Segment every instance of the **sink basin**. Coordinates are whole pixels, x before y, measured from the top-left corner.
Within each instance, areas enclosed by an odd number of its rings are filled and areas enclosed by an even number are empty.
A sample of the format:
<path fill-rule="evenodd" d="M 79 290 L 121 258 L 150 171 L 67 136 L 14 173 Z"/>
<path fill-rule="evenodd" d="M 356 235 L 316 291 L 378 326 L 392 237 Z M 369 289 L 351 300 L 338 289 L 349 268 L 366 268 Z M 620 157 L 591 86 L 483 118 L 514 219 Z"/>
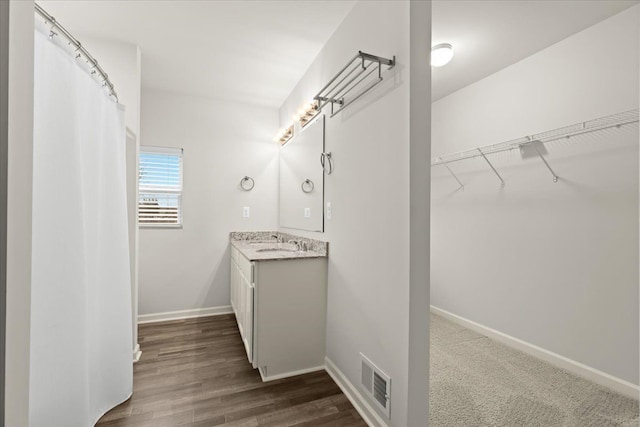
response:
<path fill-rule="evenodd" d="M 277 248 L 263 248 L 261 249 L 257 249 L 256 252 L 296 252 L 298 251 L 293 249 Z"/>

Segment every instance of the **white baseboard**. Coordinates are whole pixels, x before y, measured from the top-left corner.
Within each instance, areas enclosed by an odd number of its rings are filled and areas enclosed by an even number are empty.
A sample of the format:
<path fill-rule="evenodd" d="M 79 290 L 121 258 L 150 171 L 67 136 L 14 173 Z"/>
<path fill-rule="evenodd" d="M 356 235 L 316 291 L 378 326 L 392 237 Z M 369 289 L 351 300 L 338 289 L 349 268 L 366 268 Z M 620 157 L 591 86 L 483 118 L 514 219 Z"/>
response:
<path fill-rule="evenodd" d="M 184 319 L 218 315 L 229 314 L 233 313 L 231 306 L 222 306 L 218 307 L 213 307 L 167 312 L 138 315 L 138 324 L 141 324 L 174 320 L 179 320 Z"/>
<path fill-rule="evenodd" d="M 280 374 L 268 376 L 263 375 L 262 367 L 258 369 L 260 375 L 263 382 L 267 382 L 289 377 L 306 374 L 314 372 L 321 371 L 325 370 L 325 365 L 319 366 L 291 372 Z"/>
<path fill-rule="evenodd" d="M 139 362 L 142 352 L 139 344 L 136 344 L 136 346 L 133 352 L 133 363 L 135 363 Z"/>
<path fill-rule="evenodd" d="M 369 403 L 366 399 L 352 383 L 347 378 L 328 357 L 325 357 L 325 368 L 327 372 L 336 383 L 364 420 L 369 427 L 388 427 L 388 424 L 383 419 Z"/>
<path fill-rule="evenodd" d="M 477 323 L 439 308 L 432 306 L 430 308 L 432 313 L 439 315 L 451 321 L 525 353 L 598 384 L 629 397 L 638 399 L 640 391 L 640 387 L 631 383 L 568 358 L 514 337 L 508 335 Z"/>

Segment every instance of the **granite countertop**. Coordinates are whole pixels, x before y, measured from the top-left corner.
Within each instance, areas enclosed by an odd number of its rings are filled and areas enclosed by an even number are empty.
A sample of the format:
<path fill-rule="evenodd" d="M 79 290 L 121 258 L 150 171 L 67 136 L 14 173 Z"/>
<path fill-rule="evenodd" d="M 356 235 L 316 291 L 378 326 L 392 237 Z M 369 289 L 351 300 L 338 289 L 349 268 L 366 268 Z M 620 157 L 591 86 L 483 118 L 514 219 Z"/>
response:
<path fill-rule="evenodd" d="M 318 258 L 327 257 L 327 242 L 315 240 L 278 232 L 232 232 L 230 238 L 231 244 L 250 261 L 277 260 L 286 260 L 310 258 Z M 308 248 L 306 251 L 296 251 L 296 246 L 292 243 L 278 243 L 272 236 L 277 235 L 286 242 L 290 240 L 296 240 L 305 243 Z M 261 249 L 281 249 L 283 250 L 265 251 L 261 251 Z"/>

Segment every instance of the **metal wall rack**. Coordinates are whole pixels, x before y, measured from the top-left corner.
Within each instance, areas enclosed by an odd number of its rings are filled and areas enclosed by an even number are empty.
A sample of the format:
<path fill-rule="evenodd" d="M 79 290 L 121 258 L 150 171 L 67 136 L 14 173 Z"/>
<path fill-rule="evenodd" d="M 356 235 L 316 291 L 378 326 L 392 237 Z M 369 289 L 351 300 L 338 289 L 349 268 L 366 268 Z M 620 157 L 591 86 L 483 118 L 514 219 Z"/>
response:
<path fill-rule="evenodd" d="M 391 59 L 384 58 L 359 51 L 338 74 L 333 77 L 318 93 L 314 98 L 319 102 L 318 111 L 328 104 L 331 104 L 331 118 L 343 110 L 383 80 L 382 71 L 382 66 L 387 65 L 389 70 L 395 66 L 395 56 Z M 358 86 L 365 88 L 354 93 L 353 97 L 348 98 L 344 98 Z"/>
<path fill-rule="evenodd" d="M 567 126 L 550 131 L 526 136 L 516 139 L 496 144 L 484 146 L 442 156 L 432 159 L 431 166 L 443 165 L 463 189 L 465 187 L 449 166 L 453 162 L 480 157 L 484 159 L 501 182 L 501 186 L 505 185 L 504 180 L 491 162 L 487 156 L 498 153 L 516 149 L 523 150 L 530 150 L 538 156 L 552 175 L 554 183 L 558 181 L 558 176 L 551 167 L 539 148 L 544 144 L 561 139 L 611 128 L 639 122 L 639 110 L 635 109 L 604 117 Z"/>

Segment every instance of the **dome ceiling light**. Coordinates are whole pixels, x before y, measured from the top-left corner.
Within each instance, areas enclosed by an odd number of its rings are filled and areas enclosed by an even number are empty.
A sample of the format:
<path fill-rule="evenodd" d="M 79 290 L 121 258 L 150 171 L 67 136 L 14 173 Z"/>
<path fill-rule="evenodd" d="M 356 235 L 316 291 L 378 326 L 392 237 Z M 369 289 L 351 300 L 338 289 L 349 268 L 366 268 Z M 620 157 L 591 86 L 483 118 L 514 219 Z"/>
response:
<path fill-rule="evenodd" d="M 442 43 L 432 47 L 431 54 L 431 66 L 436 67 L 440 67 L 446 65 L 452 59 L 454 54 L 452 45 L 448 43 Z"/>

